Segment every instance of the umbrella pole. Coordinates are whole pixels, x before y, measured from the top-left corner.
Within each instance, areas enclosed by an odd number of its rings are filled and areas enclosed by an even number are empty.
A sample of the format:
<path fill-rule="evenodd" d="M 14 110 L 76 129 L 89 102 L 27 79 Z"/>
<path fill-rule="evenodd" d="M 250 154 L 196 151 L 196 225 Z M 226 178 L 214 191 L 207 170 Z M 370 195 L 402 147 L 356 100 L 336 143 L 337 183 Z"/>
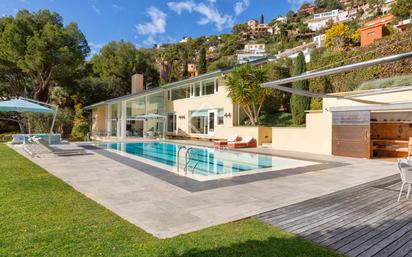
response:
<path fill-rule="evenodd" d="M 55 124 L 56 118 L 57 118 L 58 106 L 55 106 L 55 111 L 53 115 L 53 118 L 50 130 L 50 134 L 53 134 L 53 128 Z M 51 135 L 49 135 L 49 144 L 51 144 Z"/>

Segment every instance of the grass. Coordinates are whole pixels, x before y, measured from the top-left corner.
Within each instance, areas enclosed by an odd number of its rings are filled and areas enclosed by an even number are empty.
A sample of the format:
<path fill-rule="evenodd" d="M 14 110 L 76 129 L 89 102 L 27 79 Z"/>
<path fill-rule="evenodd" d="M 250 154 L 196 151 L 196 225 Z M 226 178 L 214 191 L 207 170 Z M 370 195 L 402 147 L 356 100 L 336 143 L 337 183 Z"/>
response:
<path fill-rule="evenodd" d="M 375 89 L 386 88 L 403 86 L 407 86 L 412 85 L 412 75 L 406 75 L 402 76 L 396 76 L 388 78 L 375 80 L 362 83 L 357 89 L 358 90 L 364 90 Z"/>
<path fill-rule="evenodd" d="M 272 227 L 253 219 L 244 220 L 213 227 L 196 232 L 164 240 L 158 239 L 122 219 L 115 214 L 79 193 L 63 182 L 23 157 L 5 145 L 0 144 L 0 256 L 137 256 L 148 257 L 155 256 L 170 257 L 181 256 L 185 257 L 238 256 L 263 257 L 314 256 L 318 257 L 327 256 L 340 256 L 326 249 L 293 235 Z"/>

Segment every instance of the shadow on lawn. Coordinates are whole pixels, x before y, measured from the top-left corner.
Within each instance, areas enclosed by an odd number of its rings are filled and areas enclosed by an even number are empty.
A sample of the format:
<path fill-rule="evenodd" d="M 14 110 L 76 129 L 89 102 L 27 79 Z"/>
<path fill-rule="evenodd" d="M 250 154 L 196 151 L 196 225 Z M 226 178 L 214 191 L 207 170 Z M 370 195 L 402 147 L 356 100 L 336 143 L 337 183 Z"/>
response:
<path fill-rule="evenodd" d="M 314 245 L 314 244 L 299 237 L 283 238 L 278 238 L 272 237 L 264 241 L 250 240 L 240 243 L 218 248 L 205 250 L 201 250 L 194 248 L 188 250 L 183 253 L 172 253 L 164 257 L 172 257 L 241 257 L 300 257 L 304 256 L 309 257 L 311 256 L 316 257 L 323 257 L 340 256 L 340 255 L 332 252 L 323 247 Z"/>

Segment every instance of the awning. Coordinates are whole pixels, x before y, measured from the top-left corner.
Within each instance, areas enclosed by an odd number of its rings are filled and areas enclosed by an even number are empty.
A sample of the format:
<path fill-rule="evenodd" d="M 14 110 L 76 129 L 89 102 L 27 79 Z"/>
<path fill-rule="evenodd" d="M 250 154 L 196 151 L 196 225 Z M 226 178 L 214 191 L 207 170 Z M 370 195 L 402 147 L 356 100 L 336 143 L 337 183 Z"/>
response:
<path fill-rule="evenodd" d="M 329 111 L 333 112 L 337 112 L 368 111 L 412 111 L 412 102 L 405 102 L 401 103 L 397 103 L 380 105 L 370 105 L 350 106 L 342 106 L 330 107 L 326 109 Z"/>
<path fill-rule="evenodd" d="M 166 118 L 166 116 L 157 114 L 147 114 L 143 115 L 135 117 L 137 119 L 155 119 Z"/>
<path fill-rule="evenodd" d="M 19 99 L 14 99 L 16 100 L 2 101 L 0 103 L 0 112 L 23 112 L 44 113 L 54 113 L 55 111 L 51 109 L 38 104 L 33 103 L 25 100 Z"/>

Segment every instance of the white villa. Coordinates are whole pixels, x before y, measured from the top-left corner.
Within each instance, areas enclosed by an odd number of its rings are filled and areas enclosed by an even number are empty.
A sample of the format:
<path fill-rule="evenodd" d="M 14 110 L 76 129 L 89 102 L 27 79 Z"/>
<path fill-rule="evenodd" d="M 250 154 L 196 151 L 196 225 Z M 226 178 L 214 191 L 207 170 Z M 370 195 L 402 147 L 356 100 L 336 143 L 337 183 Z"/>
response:
<path fill-rule="evenodd" d="M 219 70 L 165 85 L 154 89 L 144 90 L 144 80 L 142 75 L 137 74 L 132 77 L 132 93 L 124 96 L 94 104 L 85 108 L 92 111 L 92 135 L 97 138 L 110 140 L 143 137 L 157 137 L 164 136 L 178 138 L 192 138 L 208 140 L 219 139 L 225 139 L 234 134 L 241 136 L 252 136 L 257 139 L 258 144 L 271 143 L 271 128 L 239 126 L 245 117 L 239 106 L 233 103 L 226 90 L 224 77 L 232 69 Z M 260 62 L 266 62 L 265 58 Z"/>

